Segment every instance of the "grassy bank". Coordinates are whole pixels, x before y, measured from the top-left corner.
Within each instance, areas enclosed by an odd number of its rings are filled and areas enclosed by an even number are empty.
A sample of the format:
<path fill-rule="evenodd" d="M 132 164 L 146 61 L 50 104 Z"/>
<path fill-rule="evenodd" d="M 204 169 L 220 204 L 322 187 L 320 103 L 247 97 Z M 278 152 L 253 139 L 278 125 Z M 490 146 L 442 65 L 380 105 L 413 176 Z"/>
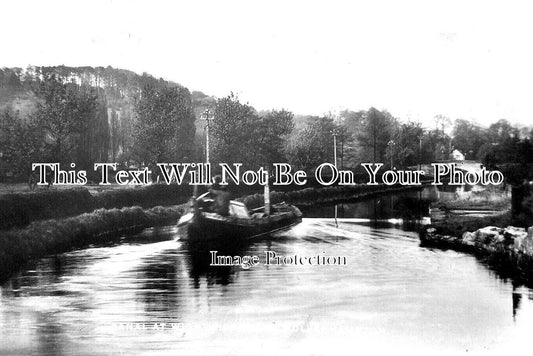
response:
<path fill-rule="evenodd" d="M 12 193 L 0 195 L 0 230 L 5 229 L 24 226 L 33 221 L 73 216 L 103 208 L 107 209 L 137 206 L 144 208 L 149 208 L 160 205 L 166 206 L 184 203 L 190 196 L 190 187 L 186 186 L 157 184 L 144 187 L 125 189 L 118 189 L 106 190 L 92 195 L 86 188 L 66 189 L 42 189 L 34 192 L 18 193 Z"/>
<path fill-rule="evenodd" d="M 477 186 L 474 190 L 460 193 L 456 193 L 456 198 L 453 200 L 440 201 L 432 204 L 432 207 L 436 207 L 446 211 L 462 211 L 466 210 L 489 211 L 503 211 L 511 209 L 511 198 L 510 193 L 506 190 L 502 190 L 498 187 L 487 187 L 479 189 Z"/>
<path fill-rule="evenodd" d="M 465 232 L 472 231 L 488 226 L 494 226 L 505 227 L 511 225 L 512 221 L 510 210 L 504 211 L 496 214 L 484 216 L 465 216 L 458 214 L 449 214 L 445 220 L 432 226 L 441 234 L 456 236 L 462 236 Z"/>
<path fill-rule="evenodd" d="M 512 216 L 511 207 L 511 198 L 507 192 L 494 189 L 485 189 L 451 201 L 438 202 L 432 205 L 432 225 L 423 229 L 420 233 L 421 246 L 450 249 L 473 254 L 482 260 L 498 274 L 504 278 L 511 277 L 517 281 L 533 286 L 533 243 L 531 231 L 526 233 L 529 222 Z M 516 228 L 511 226 L 521 226 Z"/>
<path fill-rule="evenodd" d="M 156 184 L 148 186 L 133 188 L 103 190 L 99 192 L 90 192 L 86 187 L 67 189 L 42 189 L 32 192 L 23 192 L 0 194 L 0 230 L 25 226 L 34 221 L 68 217 L 90 212 L 99 208 L 109 209 L 133 206 L 139 206 L 146 209 L 156 206 L 169 206 L 187 202 L 192 193 L 192 187 L 185 185 L 175 185 Z M 354 186 L 312 187 L 291 191 L 273 191 L 270 198 L 273 203 L 284 201 L 292 204 L 303 205 L 317 204 L 343 200 L 351 200 L 394 191 L 420 188 L 415 186 L 370 186 L 363 184 Z M 254 194 L 238 198 L 246 203 L 249 208 L 255 208 L 264 204 L 262 194 Z M 232 195 L 249 194 L 241 187 L 231 187 Z"/>
<path fill-rule="evenodd" d="M 383 186 L 385 185 L 370 186 L 364 185 L 327 187 L 323 188 L 307 188 L 295 191 L 285 192 L 272 191 L 270 195 L 270 200 L 272 204 L 284 202 L 300 206 L 305 206 L 319 204 L 325 204 L 334 202 L 349 201 L 356 199 L 368 198 L 377 195 L 400 191 L 416 189 L 420 189 L 420 186 Z M 254 194 L 237 199 L 245 204 L 250 210 L 264 205 L 264 198 L 263 194 Z"/>
<path fill-rule="evenodd" d="M 28 198 L 20 201 L 14 198 L 20 198 L 20 194 L 15 197 L 8 197 L 1 203 L 3 218 L 18 219 L 17 224 L 27 224 L 27 226 L 0 231 L 0 279 L 9 276 L 28 260 L 50 254 L 63 252 L 92 243 L 107 242 L 113 237 L 127 232 L 138 231 L 148 227 L 165 225 L 175 223 L 183 211 L 184 206 L 158 207 L 144 210 L 139 206 L 120 208 L 115 207 L 141 201 L 146 205 L 164 202 L 169 203 L 185 201 L 188 196 L 176 190 L 178 186 L 155 185 L 141 189 L 115 190 L 92 196 L 86 189 L 75 189 L 59 191 L 46 191 L 24 195 Z M 345 187 L 311 188 L 288 192 L 272 192 L 271 199 L 272 203 L 284 201 L 295 204 L 302 205 L 325 203 L 341 199 L 364 198 L 370 196 L 410 188 L 402 186 L 391 187 L 362 185 Z M 263 194 L 256 194 L 239 198 L 251 208 L 255 208 L 264 204 Z M 11 199 L 13 209 L 8 209 L 4 202 Z M 89 213 L 83 211 L 94 206 L 101 208 Z M 71 215 L 77 213 L 82 215 L 71 217 L 60 217 L 67 214 Z M 49 215 L 57 217 L 53 219 L 39 220 Z"/>
<path fill-rule="evenodd" d="M 92 212 L 69 218 L 36 221 L 23 228 L 16 228 L 0 232 L 0 280 L 5 279 L 20 267 L 26 261 L 53 253 L 59 253 L 92 243 L 107 242 L 110 237 L 117 236 L 126 232 L 139 231 L 148 227 L 174 224 L 183 212 L 183 207 L 178 206 L 166 207 L 160 206 L 145 210 L 137 206 L 119 209 L 99 209 Z"/>
<path fill-rule="evenodd" d="M 488 226 L 496 226 L 505 227 L 512 224 L 511 207 L 511 198 L 507 192 L 496 188 L 488 188 L 481 190 L 476 190 L 452 200 L 435 202 L 431 206 L 431 214 L 432 224 L 438 234 L 457 236 L 461 236 L 468 231 L 473 231 Z"/>

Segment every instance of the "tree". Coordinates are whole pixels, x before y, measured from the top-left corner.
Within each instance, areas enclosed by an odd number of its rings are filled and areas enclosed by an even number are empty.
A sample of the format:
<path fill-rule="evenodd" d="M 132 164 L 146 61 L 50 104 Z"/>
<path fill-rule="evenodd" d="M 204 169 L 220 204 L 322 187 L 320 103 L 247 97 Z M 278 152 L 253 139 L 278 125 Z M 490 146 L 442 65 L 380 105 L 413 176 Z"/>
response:
<path fill-rule="evenodd" d="M 37 94 L 40 99 L 37 104 L 37 111 L 35 115 L 36 121 L 46 134 L 48 156 L 47 159 L 53 162 L 66 163 L 72 160 L 72 153 L 75 142 L 72 138 L 72 135 L 79 127 L 80 122 L 77 120 L 80 113 L 76 100 L 76 93 L 72 90 L 68 90 L 66 85 L 57 79 L 55 75 L 48 75 L 43 81 L 38 84 Z"/>
<path fill-rule="evenodd" d="M 486 130 L 477 125 L 476 125 L 469 121 L 462 119 L 456 119 L 452 134 L 453 136 L 452 144 L 454 148 L 459 150 L 464 154 L 466 159 L 475 159 L 478 150 L 484 143 L 488 142 Z"/>
<path fill-rule="evenodd" d="M 35 83 L 35 92 L 38 98 L 35 113 L 31 115 L 31 120 L 44 132 L 45 150 L 44 158 L 48 161 L 62 163 L 77 162 L 77 169 L 90 169 L 94 161 L 107 161 L 107 156 L 109 136 L 109 130 L 104 100 L 100 99 L 95 88 L 85 85 L 78 86 L 74 83 L 64 83 L 53 74 L 49 74 L 41 81 Z"/>
<path fill-rule="evenodd" d="M 389 148 L 386 155 L 387 161 L 392 160 L 395 167 L 413 166 L 420 163 L 420 141 L 424 134 L 424 131 L 420 123 L 408 122 L 400 125 L 394 132 L 391 138 Z"/>
<path fill-rule="evenodd" d="M 374 162 L 382 162 L 385 158 L 385 153 L 387 148 L 387 144 L 391 138 L 396 120 L 388 112 L 384 111 L 382 112 L 372 107 L 371 107 L 363 118 L 362 122 L 362 126 L 356 137 L 360 146 L 363 150 L 361 160 L 371 160 Z"/>
<path fill-rule="evenodd" d="M 356 135 L 364 124 L 364 122 L 367 112 L 363 110 L 355 112 L 348 110 L 342 110 L 339 114 L 342 124 L 350 134 Z"/>
<path fill-rule="evenodd" d="M 339 126 L 335 124 L 332 118 L 324 117 L 314 117 L 311 123 L 295 134 L 291 136 L 287 143 L 287 155 L 290 163 L 298 168 L 308 171 L 312 171 L 319 165 L 325 162 L 334 162 L 333 141 L 333 136 L 332 134 L 334 130 L 341 130 Z"/>
<path fill-rule="evenodd" d="M 98 96 L 96 89 L 88 86 L 82 85 L 73 92 L 73 100 L 75 101 L 73 105 L 76 122 L 72 135 L 76 141 L 75 148 L 75 158 L 78 163 L 78 167 L 88 170 L 92 170 L 92 166 L 94 162 L 102 162 L 107 161 L 109 152 L 110 132 L 105 97 Z"/>
<path fill-rule="evenodd" d="M 422 161 L 425 163 L 435 162 L 449 160 L 452 148 L 452 142 L 451 137 L 441 130 L 436 129 L 428 132 L 426 134 L 422 141 Z"/>
<path fill-rule="evenodd" d="M 294 127 L 293 114 L 286 110 L 272 110 L 259 117 L 258 123 L 252 135 L 256 138 L 252 143 L 253 151 L 253 156 L 251 160 L 254 165 L 262 164 L 269 166 L 275 163 L 286 161 L 284 147 L 288 136 L 292 131 Z"/>
<path fill-rule="evenodd" d="M 451 126 L 452 122 L 447 116 L 441 115 L 437 115 L 434 117 L 435 121 L 435 129 L 440 131 L 445 132 L 447 128 Z"/>
<path fill-rule="evenodd" d="M 476 158 L 484 164 L 489 169 L 495 169 L 495 165 L 498 161 L 498 149 L 496 145 L 490 142 L 487 142 L 480 146 L 477 153 Z"/>
<path fill-rule="evenodd" d="M 134 124 L 133 141 L 134 156 L 140 162 L 151 164 L 163 162 L 179 162 L 191 158 L 195 127 L 190 95 L 187 89 L 180 87 L 170 87 L 161 81 L 154 81 L 143 86 L 140 97 L 134 104 L 136 119 Z"/>
<path fill-rule="evenodd" d="M 31 163 L 43 162 L 44 148 L 45 144 L 44 139 L 44 133 L 34 121 L 20 119 L 17 114 L 14 114 L 9 111 L 5 111 L 0 117 L 0 151 L 3 152 L 3 158 L 13 172 L 15 176 L 26 179 L 31 169 Z"/>
<path fill-rule="evenodd" d="M 229 96 L 217 100 L 214 110 L 213 120 L 210 124 L 211 150 L 212 160 L 217 163 L 242 163 L 249 168 L 256 168 L 270 165 L 275 162 L 284 162 L 284 148 L 287 137 L 293 129 L 294 125 L 292 113 L 286 110 L 272 110 L 259 115 L 253 107 L 247 104 L 242 104 L 232 92 Z"/>
<path fill-rule="evenodd" d="M 489 138 L 492 143 L 499 144 L 503 144 L 510 139 L 519 136 L 519 130 L 511 125 L 508 121 L 504 119 L 500 119 L 500 120 L 493 124 L 489 126 L 488 133 Z"/>
<path fill-rule="evenodd" d="M 110 118 L 110 158 L 113 163 L 118 158 L 121 147 L 122 140 L 121 133 L 122 133 L 121 128 L 121 123 L 118 115 L 116 110 L 111 109 Z"/>
<path fill-rule="evenodd" d="M 212 158 L 215 163 L 242 163 L 246 165 L 250 165 L 251 157 L 250 152 L 254 150 L 252 146 L 254 141 L 257 139 L 254 135 L 254 128 L 259 122 L 259 118 L 254 108 L 247 104 L 240 103 L 236 95 L 232 93 L 228 96 L 217 100 L 213 114 L 213 118 L 210 124 L 211 152 Z"/>

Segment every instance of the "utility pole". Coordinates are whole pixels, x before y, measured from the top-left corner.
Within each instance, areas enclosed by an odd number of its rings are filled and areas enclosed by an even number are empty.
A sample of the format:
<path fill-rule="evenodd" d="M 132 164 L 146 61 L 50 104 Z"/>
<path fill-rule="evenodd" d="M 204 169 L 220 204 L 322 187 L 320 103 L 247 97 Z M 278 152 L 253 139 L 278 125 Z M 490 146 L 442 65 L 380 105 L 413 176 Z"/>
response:
<path fill-rule="evenodd" d="M 334 146 L 334 165 L 336 169 L 337 167 L 337 153 L 336 140 L 338 133 L 339 132 L 335 129 L 331 131 L 331 132 L 333 136 Z M 335 223 L 336 227 L 338 227 L 338 223 L 337 219 L 338 213 L 338 207 L 336 203 L 335 205 L 335 212 L 334 210 L 335 216 Z"/>
<path fill-rule="evenodd" d="M 337 169 L 337 149 L 336 142 L 337 132 L 335 131 L 333 131 L 334 147 L 334 165 Z"/>
<path fill-rule="evenodd" d="M 392 140 L 390 140 L 387 145 L 389 146 L 390 162 L 390 169 L 393 169 L 393 155 L 394 151 L 393 148 L 395 144 L 396 143 Z"/>
<path fill-rule="evenodd" d="M 210 153 L 209 146 L 210 143 L 209 138 L 210 120 L 212 116 L 212 114 L 209 109 L 207 109 L 203 112 L 202 116 L 206 121 L 205 131 L 206 133 L 206 163 L 210 163 L 209 151 Z"/>
<path fill-rule="evenodd" d="M 419 140 L 419 160 L 418 158 L 419 164 L 419 170 L 421 170 L 421 166 L 422 150 L 422 135 L 420 135 L 418 136 Z"/>

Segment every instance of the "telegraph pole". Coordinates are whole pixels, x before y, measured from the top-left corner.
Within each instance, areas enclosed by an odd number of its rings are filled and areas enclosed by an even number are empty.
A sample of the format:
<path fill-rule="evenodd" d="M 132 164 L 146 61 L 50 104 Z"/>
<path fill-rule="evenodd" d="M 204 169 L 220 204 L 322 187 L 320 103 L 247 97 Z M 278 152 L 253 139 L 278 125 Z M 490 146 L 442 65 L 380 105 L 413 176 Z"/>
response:
<path fill-rule="evenodd" d="M 336 169 L 337 167 L 337 153 L 336 140 L 338 133 L 336 129 L 335 128 L 332 132 L 334 144 L 334 165 Z M 335 221 L 336 227 L 338 227 L 338 223 L 337 219 L 338 213 L 338 207 L 336 203 L 335 206 Z"/>
<path fill-rule="evenodd" d="M 210 143 L 209 138 L 210 120 L 212 115 L 209 109 L 207 109 L 203 112 L 202 116 L 206 121 L 205 131 L 206 133 L 206 163 L 208 163 L 210 162 L 209 151 L 210 153 L 209 146 Z"/>

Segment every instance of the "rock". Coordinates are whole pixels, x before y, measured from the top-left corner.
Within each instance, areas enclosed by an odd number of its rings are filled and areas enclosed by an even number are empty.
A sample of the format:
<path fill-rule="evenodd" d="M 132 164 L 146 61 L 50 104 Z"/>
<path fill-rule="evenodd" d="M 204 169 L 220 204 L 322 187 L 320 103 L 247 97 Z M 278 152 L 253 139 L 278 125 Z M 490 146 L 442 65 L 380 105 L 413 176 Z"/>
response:
<path fill-rule="evenodd" d="M 522 251 L 524 244 L 525 239 L 521 237 L 518 237 L 514 239 L 513 245 L 514 249 L 518 251 Z"/>
<path fill-rule="evenodd" d="M 428 227 L 424 229 L 423 229 L 420 235 L 421 241 L 424 242 L 430 242 L 436 239 L 435 233 L 436 231 L 436 229 L 432 227 Z"/>
<path fill-rule="evenodd" d="M 523 228 L 511 226 L 509 226 L 504 229 L 503 230 L 504 234 L 507 233 L 509 233 L 515 235 L 521 235 L 525 233 L 527 231 Z"/>
<path fill-rule="evenodd" d="M 523 252 L 531 256 L 533 256 L 533 227 L 529 227 L 527 234 L 525 235 L 524 236 L 522 243 L 522 252 Z"/>
<path fill-rule="evenodd" d="M 474 246 L 476 241 L 476 237 L 475 233 L 471 232 L 465 232 L 462 237 L 462 243 L 469 246 Z"/>
<path fill-rule="evenodd" d="M 513 239 L 507 240 L 504 235 L 499 235 L 490 243 L 493 245 L 503 245 L 507 246 L 508 245 L 512 245 L 514 241 Z"/>
<path fill-rule="evenodd" d="M 529 255 L 533 255 L 533 233 L 526 233 L 524 229 L 510 226 L 505 229 L 505 234 L 512 237 L 514 240 L 513 247 L 517 250 L 521 252 Z M 530 232 L 533 228 L 529 228 Z"/>
<path fill-rule="evenodd" d="M 511 226 L 506 227 L 508 228 L 503 229 L 503 234 L 504 240 L 501 242 L 504 242 L 506 246 L 507 245 L 515 245 L 515 243 L 516 239 L 520 239 L 524 237 L 525 235 L 525 229 Z"/>
<path fill-rule="evenodd" d="M 477 230 L 474 234 L 475 234 L 475 240 L 478 242 L 486 244 L 490 244 L 498 241 L 498 238 L 502 229 L 494 226 L 488 226 Z"/>
<path fill-rule="evenodd" d="M 459 238 L 452 236 L 436 234 L 436 229 L 432 227 L 425 228 L 424 240 L 436 243 L 441 242 L 445 244 L 469 246 L 489 252 L 500 251 L 519 252 L 527 255 L 533 259 L 533 226 L 529 228 L 527 232 L 524 228 L 509 226 L 506 228 L 501 228 L 493 226 L 489 226 L 479 229 L 474 232 L 466 232 Z"/>
<path fill-rule="evenodd" d="M 459 238 L 452 236 L 437 234 L 435 228 L 427 228 L 426 235 L 430 236 L 429 242 L 434 245 L 448 247 L 464 251 L 475 253 L 482 253 L 483 255 L 495 257 L 495 261 L 512 269 L 518 276 L 530 278 L 531 268 L 533 261 L 533 226 L 528 228 L 527 233 L 525 229 L 509 226 L 505 229 L 492 226 L 490 226 L 471 232 L 466 232 Z"/>
<path fill-rule="evenodd" d="M 476 237 L 475 233 L 467 231 L 463 234 L 462 238 L 464 242 L 469 243 L 469 242 L 474 243 L 476 239 Z"/>

